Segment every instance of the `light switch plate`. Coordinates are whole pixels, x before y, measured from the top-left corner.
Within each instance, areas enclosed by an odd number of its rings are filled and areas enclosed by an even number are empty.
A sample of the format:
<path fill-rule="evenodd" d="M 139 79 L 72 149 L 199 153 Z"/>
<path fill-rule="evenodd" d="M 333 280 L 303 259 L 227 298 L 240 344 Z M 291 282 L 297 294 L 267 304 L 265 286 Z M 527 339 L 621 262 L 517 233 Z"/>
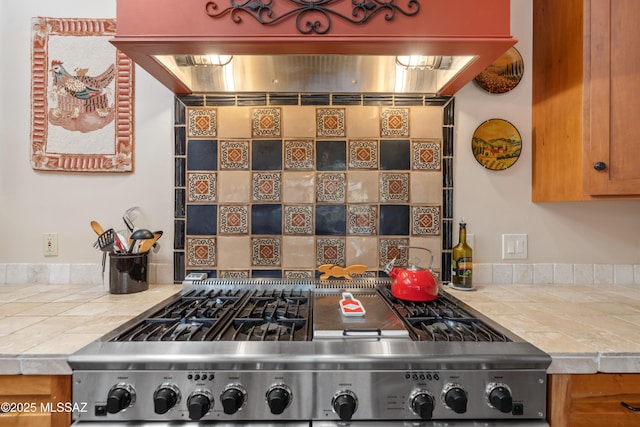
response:
<path fill-rule="evenodd" d="M 502 234 L 502 259 L 527 259 L 528 255 L 527 246 L 527 234 Z"/>

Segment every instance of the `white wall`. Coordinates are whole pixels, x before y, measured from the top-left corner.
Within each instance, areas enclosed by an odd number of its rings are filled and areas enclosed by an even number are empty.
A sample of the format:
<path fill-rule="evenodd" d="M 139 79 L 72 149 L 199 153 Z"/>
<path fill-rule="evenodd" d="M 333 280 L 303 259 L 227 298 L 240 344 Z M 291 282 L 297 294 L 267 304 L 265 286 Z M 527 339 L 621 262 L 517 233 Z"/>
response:
<path fill-rule="evenodd" d="M 106 226 L 123 227 L 121 216 L 127 207 L 140 206 L 144 214 L 138 225 L 165 231 L 160 252 L 152 256 L 152 262 L 170 264 L 172 260 L 173 218 L 173 176 L 172 93 L 136 67 L 135 131 L 135 172 L 130 174 L 89 174 L 40 172 L 32 170 L 30 164 L 30 19 L 35 16 L 111 18 L 115 16 L 115 1 L 45 0 L 0 1 L 0 145 L 0 263 L 100 263 L 100 253 L 91 246 L 96 237 L 88 224 L 93 218 Z M 512 34 L 521 41 L 516 46 L 523 56 L 528 71 L 517 88 L 506 94 L 491 96 L 470 82 L 456 97 L 455 219 L 464 217 L 475 240 L 474 261 L 482 263 L 500 263 L 501 233 L 525 233 L 529 235 L 529 263 L 585 263 L 640 264 L 640 202 L 603 202 L 531 204 L 531 0 L 512 0 Z M 516 126 L 524 139 L 521 158 L 509 170 L 497 172 L 485 170 L 472 157 L 470 144 L 473 131 L 482 121 L 495 117 L 504 118 Z M 42 234 L 56 231 L 59 235 L 59 257 L 45 258 L 42 254 Z"/>
<path fill-rule="evenodd" d="M 139 206 L 143 214 L 135 225 L 166 232 L 160 242 L 161 250 L 150 259 L 157 263 L 171 263 L 173 248 L 173 141 L 172 125 L 173 95 L 139 68 L 136 68 L 135 131 L 135 172 L 126 174 L 65 173 L 34 171 L 30 164 L 30 68 L 31 42 L 30 19 L 37 16 L 87 18 L 115 18 L 115 0 L 97 1 L 61 0 L 54 2 L 40 0 L 0 1 L 0 53 L 2 58 L 0 95 L 0 263 L 101 263 L 101 254 L 91 246 L 96 237 L 89 224 L 90 220 L 97 220 L 105 227 L 125 228 L 121 216 L 128 207 Z M 59 234 L 59 256 L 45 258 L 42 253 L 42 233 L 55 232 Z"/>
<path fill-rule="evenodd" d="M 519 262 L 543 263 L 640 264 L 640 201 L 531 203 L 532 147 L 531 135 L 532 49 L 532 0 L 511 0 L 511 33 L 518 41 L 515 47 L 520 51 L 525 63 L 525 73 L 521 82 L 513 91 L 503 94 L 489 94 L 471 82 L 456 95 L 456 121 L 454 179 L 454 217 L 457 222 L 463 217 L 467 223 L 468 233 L 474 234 L 474 263 L 502 263 L 501 254 L 501 234 L 528 233 L 528 260 Z M 514 124 L 522 136 L 523 147 L 521 156 L 511 168 L 503 171 L 486 170 L 474 159 L 471 150 L 471 140 L 476 127 L 490 118 L 502 118 Z M 454 245 L 457 240 L 457 224 L 454 224 Z"/>

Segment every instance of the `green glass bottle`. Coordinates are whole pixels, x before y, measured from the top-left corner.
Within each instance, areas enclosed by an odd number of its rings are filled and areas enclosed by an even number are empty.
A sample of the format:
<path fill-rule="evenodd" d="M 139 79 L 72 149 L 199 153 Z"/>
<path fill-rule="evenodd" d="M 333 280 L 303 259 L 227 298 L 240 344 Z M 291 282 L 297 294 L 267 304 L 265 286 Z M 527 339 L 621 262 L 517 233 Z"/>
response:
<path fill-rule="evenodd" d="M 455 287 L 466 288 L 472 288 L 472 270 L 473 266 L 472 257 L 472 249 L 468 245 L 466 241 L 466 224 L 462 218 L 459 228 L 459 242 L 452 250 L 452 283 Z"/>

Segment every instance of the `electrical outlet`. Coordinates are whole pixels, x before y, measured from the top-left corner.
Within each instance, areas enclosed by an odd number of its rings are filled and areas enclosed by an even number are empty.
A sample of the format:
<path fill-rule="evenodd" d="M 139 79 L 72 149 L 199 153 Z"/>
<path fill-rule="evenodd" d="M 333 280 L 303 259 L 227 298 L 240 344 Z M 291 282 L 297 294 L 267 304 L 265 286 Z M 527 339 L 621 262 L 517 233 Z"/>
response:
<path fill-rule="evenodd" d="M 43 236 L 43 252 L 44 256 L 50 257 L 54 256 L 58 256 L 58 233 L 45 233 Z"/>
<path fill-rule="evenodd" d="M 502 259 L 527 259 L 528 255 L 527 250 L 527 234 L 502 234 Z"/>

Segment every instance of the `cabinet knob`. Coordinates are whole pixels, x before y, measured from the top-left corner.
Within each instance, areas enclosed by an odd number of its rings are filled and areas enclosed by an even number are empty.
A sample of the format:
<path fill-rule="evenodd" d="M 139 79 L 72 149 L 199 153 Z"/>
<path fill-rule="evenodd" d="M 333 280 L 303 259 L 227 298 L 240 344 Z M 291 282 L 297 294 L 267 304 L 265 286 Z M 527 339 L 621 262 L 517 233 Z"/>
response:
<path fill-rule="evenodd" d="M 604 162 L 598 162 L 594 163 L 594 169 L 598 171 L 601 171 L 606 169 L 606 163 Z"/>

